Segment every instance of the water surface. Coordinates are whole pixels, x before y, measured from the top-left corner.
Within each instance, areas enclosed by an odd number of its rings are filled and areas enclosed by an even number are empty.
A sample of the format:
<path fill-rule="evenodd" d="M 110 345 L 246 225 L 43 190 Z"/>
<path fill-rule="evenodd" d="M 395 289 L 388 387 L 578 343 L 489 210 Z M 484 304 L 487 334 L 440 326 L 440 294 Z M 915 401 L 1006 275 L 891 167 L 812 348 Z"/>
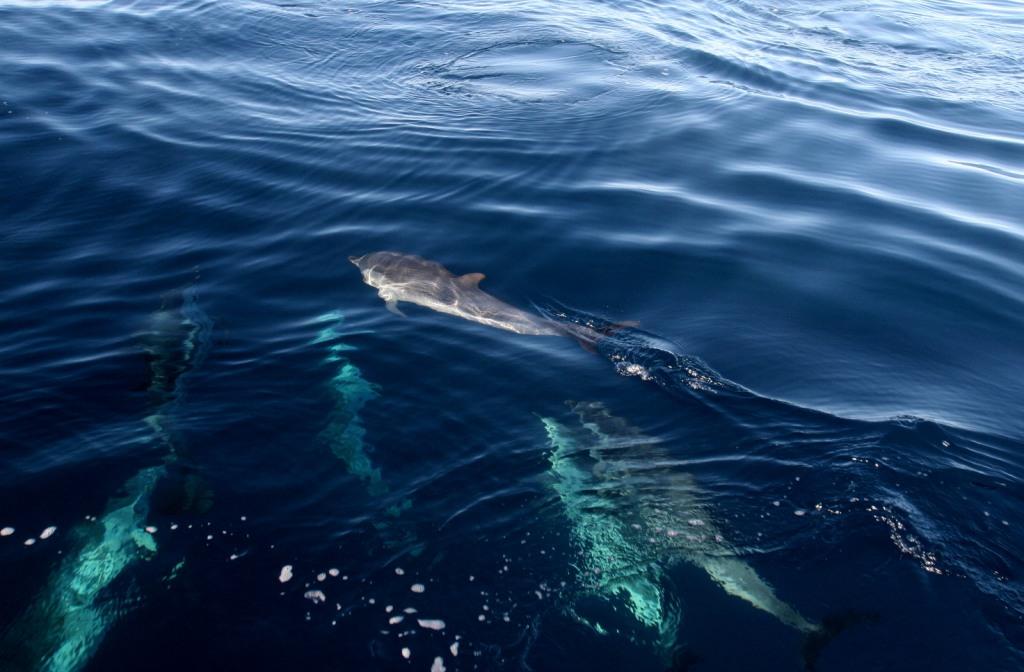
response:
<path fill-rule="evenodd" d="M 1018 670 L 1024 663 L 1024 413 L 1024 11 L 1018 2 L 478 2 L 0 1 L 0 374 L 0 526 L 14 529 L 0 540 L 0 658 L 4 670 L 420 669 L 539 670 L 804 669 L 807 634 L 722 588 L 681 543 L 689 534 L 749 568 L 811 623 L 860 615 L 812 656 L 817 670 Z M 638 322 L 589 351 L 568 338 L 528 338 L 411 307 L 405 320 L 389 313 L 346 258 L 383 248 L 418 254 L 460 273 L 485 272 L 484 288 L 512 304 L 569 307 L 578 321 Z M 671 643 L 595 580 L 593 539 L 621 535 L 616 569 L 661 590 Z M 559 454 L 541 419 L 562 425 L 576 448 Z M 601 408 L 613 419 L 596 435 L 578 410 Z"/>

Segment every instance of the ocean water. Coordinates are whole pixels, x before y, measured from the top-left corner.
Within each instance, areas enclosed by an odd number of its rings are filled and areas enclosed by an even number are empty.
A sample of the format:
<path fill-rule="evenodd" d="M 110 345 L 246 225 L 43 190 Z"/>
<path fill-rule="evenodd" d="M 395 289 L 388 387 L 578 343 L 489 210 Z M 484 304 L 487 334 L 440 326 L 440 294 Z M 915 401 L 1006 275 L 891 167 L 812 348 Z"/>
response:
<path fill-rule="evenodd" d="M 627 2 L 351 2 L 0 0 L 0 570 L 0 671 L 340 670 L 1021 670 L 1024 660 L 1024 5 L 1013 1 Z M 456 274 L 485 272 L 483 289 L 560 327 L 567 337 L 526 337 L 407 304 L 394 316 L 346 258 L 386 249 L 436 260 Z"/>

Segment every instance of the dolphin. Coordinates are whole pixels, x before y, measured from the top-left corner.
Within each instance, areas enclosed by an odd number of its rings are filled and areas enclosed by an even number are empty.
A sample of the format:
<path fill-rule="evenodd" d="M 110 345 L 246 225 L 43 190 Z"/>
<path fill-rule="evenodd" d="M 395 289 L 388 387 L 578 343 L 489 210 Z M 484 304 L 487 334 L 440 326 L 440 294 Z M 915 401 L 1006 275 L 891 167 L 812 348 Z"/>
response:
<path fill-rule="evenodd" d="M 355 363 L 351 354 L 358 348 L 348 342 L 348 337 L 366 333 L 346 329 L 344 314 L 333 310 L 314 319 L 315 323 L 325 324 L 311 344 L 325 346 L 324 364 L 333 370 L 329 385 L 329 392 L 334 403 L 326 425 L 318 437 L 343 464 L 348 473 L 364 483 L 368 494 L 376 498 L 389 494 L 389 487 L 380 467 L 372 459 L 373 446 L 366 439 L 367 431 L 360 413 L 364 406 L 380 398 L 380 387 L 367 379 L 362 371 Z M 412 506 L 412 499 L 404 498 L 382 510 L 383 515 L 372 523 L 381 535 L 386 548 L 407 547 L 413 555 L 417 555 L 423 548 L 416 540 L 416 534 L 408 524 L 390 525 Z"/>
<path fill-rule="evenodd" d="M 637 553 L 642 548 L 635 543 L 636 534 L 625 519 L 617 514 L 615 501 L 600 494 L 592 472 L 580 458 L 586 438 L 552 418 L 541 417 L 551 448 L 548 456 L 554 487 L 570 525 L 570 534 L 580 555 L 578 564 L 583 591 L 611 601 L 622 598 L 626 609 L 641 627 L 654 633 L 663 652 L 668 653 L 673 649 L 680 618 L 679 609 L 665 590 L 664 573 L 655 555 Z M 581 614 L 575 603 L 570 603 L 568 610 L 572 616 L 600 634 L 608 631 L 598 620 Z"/>
<path fill-rule="evenodd" d="M 567 402 L 578 418 L 581 429 L 574 429 L 552 418 L 540 417 L 550 445 L 549 461 L 555 489 L 571 526 L 572 534 L 581 556 L 580 565 L 585 591 L 609 601 L 621 601 L 642 629 L 654 633 L 666 659 L 672 659 L 680 615 L 666 588 L 665 568 L 683 561 L 700 568 L 726 592 L 767 613 L 805 636 L 804 660 L 809 669 L 818 650 L 847 623 L 815 622 L 779 597 L 772 586 L 729 543 L 703 502 L 706 496 L 689 473 L 649 467 L 663 461 L 665 451 L 628 422 L 611 414 L 601 402 Z M 579 620 L 599 632 L 605 631 L 600 625 L 573 612 Z"/>
<path fill-rule="evenodd" d="M 162 462 L 139 470 L 122 485 L 121 492 L 109 499 L 102 515 L 72 530 L 73 545 L 48 578 L 47 583 L 16 621 L 0 637 L 0 667 L 6 672 L 78 672 L 89 663 L 110 628 L 124 613 L 131 597 L 116 589 L 119 581 L 135 563 L 152 558 L 157 552 L 156 538 L 144 529 L 151 513 L 161 505 L 162 495 L 172 490 L 171 497 L 197 511 L 209 504 L 209 495 L 194 476 L 181 472 L 183 454 L 172 423 L 184 391 L 184 378 L 205 358 L 212 324 L 197 305 L 192 288 L 166 296 L 160 310 L 152 314 L 141 341 L 148 360 L 151 413 L 143 420 L 150 431 L 147 440 L 165 450 Z"/>
<path fill-rule="evenodd" d="M 558 336 L 565 334 L 556 325 L 508 304 L 480 289 L 478 284 L 486 277 L 481 273 L 472 273 L 456 276 L 440 264 L 417 256 L 387 251 L 381 251 L 359 256 L 350 256 L 349 260 L 362 272 L 363 282 L 375 288 L 391 312 L 402 315 L 396 304 L 403 301 L 493 327 L 525 335 Z"/>

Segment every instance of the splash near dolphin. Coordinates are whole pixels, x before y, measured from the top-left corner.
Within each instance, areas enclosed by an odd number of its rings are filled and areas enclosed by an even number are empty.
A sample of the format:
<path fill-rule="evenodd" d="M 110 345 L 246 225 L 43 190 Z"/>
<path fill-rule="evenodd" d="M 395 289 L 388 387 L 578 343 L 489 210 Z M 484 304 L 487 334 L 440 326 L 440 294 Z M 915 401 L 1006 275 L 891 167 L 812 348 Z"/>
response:
<path fill-rule="evenodd" d="M 134 563 L 153 557 L 157 550 L 156 538 L 145 529 L 161 484 L 175 477 L 184 456 L 173 422 L 184 393 L 184 380 L 206 356 L 212 323 L 199 308 L 192 288 L 165 297 L 164 304 L 151 318 L 141 339 L 150 365 L 148 391 L 153 411 L 144 419 L 151 431 L 148 441 L 159 445 L 164 453 L 163 463 L 140 470 L 123 484 L 120 493 L 109 500 L 102 516 L 77 528 L 71 534 L 79 541 L 49 577 L 46 586 L 0 640 L 0 659 L 6 672 L 78 672 L 91 660 L 106 634 L 127 609 L 125 595 L 116 589 L 116 583 Z M 179 479 L 186 505 L 198 510 L 208 505 L 210 497 L 191 474 Z"/>
<path fill-rule="evenodd" d="M 485 277 L 481 272 L 456 276 L 438 263 L 415 256 L 386 251 L 348 258 L 361 271 L 364 282 L 378 290 L 378 294 L 386 303 L 389 310 L 402 315 L 397 306 L 399 302 L 413 303 L 437 311 L 496 328 L 526 335 L 557 336 L 563 332 L 534 315 L 510 305 L 480 289 L 479 284 Z"/>
<path fill-rule="evenodd" d="M 655 633 L 665 659 L 671 658 L 681 614 L 665 588 L 664 569 L 679 560 L 701 568 L 728 593 L 769 614 L 808 637 L 825 633 L 822 626 L 810 620 L 777 596 L 772 586 L 736 554 L 702 502 L 704 496 L 691 475 L 665 468 L 655 469 L 648 466 L 665 460 L 664 450 L 653 440 L 597 402 L 568 402 L 581 427 L 576 430 L 552 418 L 541 417 L 551 448 L 549 458 L 555 488 L 571 526 L 573 536 L 580 553 L 584 588 L 609 600 L 622 600 L 637 624 Z M 581 618 L 601 633 L 601 624 Z"/>

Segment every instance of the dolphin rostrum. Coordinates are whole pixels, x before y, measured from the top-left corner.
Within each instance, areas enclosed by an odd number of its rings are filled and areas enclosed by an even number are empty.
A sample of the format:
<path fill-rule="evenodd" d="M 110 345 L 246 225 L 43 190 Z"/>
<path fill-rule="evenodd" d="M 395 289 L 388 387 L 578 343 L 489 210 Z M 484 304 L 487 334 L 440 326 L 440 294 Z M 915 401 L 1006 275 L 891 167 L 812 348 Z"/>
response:
<path fill-rule="evenodd" d="M 365 283 L 376 289 L 390 311 L 402 315 L 396 304 L 400 301 L 412 303 L 440 312 L 453 315 L 489 326 L 527 335 L 560 336 L 565 332 L 543 319 L 508 304 L 480 289 L 478 284 L 486 277 L 481 272 L 456 276 L 438 263 L 412 255 L 386 251 L 380 251 L 349 259 L 361 272 Z"/>

